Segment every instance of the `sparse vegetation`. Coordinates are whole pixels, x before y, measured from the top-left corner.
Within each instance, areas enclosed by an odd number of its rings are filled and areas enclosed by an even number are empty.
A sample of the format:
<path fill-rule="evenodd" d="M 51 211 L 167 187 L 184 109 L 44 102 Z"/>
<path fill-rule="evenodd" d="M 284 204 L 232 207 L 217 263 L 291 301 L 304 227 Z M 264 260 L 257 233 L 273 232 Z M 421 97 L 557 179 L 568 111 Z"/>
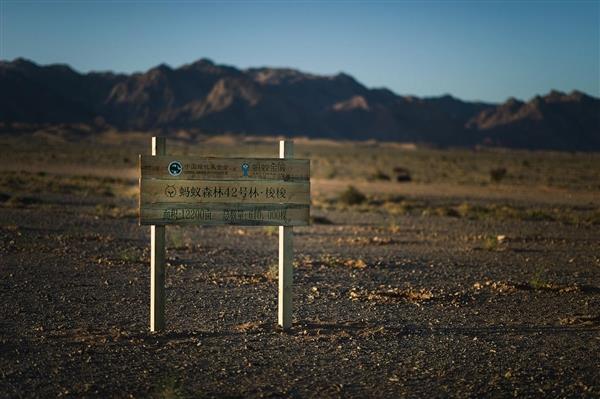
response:
<path fill-rule="evenodd" d="M 341 262 L 339 258 L 333 255 L 329 254 L 323 254 L 318 258 L 318 263 L 326 267 L 333 267 L 337 266 Z"/>
<path fill-rule="evenodd" d="M 388 143 L 372 143 L 367 146 L 360 142 L 308 142 L 296 143 L 296 151 L 299 157 L 311 157 L 312 177 L 331 179 L 368 179 L 376 169 L 384 170 L 394 164 L 410 172 L 411 181 L 421 183 L 447 183 L 465 185 L 483 185 L 491 183 L 490 171 L 500 165 L 511 173 L 502 179 L 503 183 L 525 187 L 540 185 L 578 189 L 600 189 L 600 157 L 593 153 L 578 153 L 511 150 L 508 156 L 505 150 L 488 148 L 475 150 L 465 149 L 448 150 L 401 146 Z M 34 155 L 40 163 L 59 164 L 74 164 L 111 168 L 117 165 L 123 165 L 124 158 L 130 159 L 134 167 L 136 159 L 131 154 L 145 153 L 149 150 L 147 136 L 137 133 L 114 133 L 106 132 L 93 146 L 79 141 L 66 141 L 54 142 L 41 137 L 30 137 L 26 142 L 7 135 L 2 140 L 4 148 L 12 148 L 3 154 L 3 162 L 18 164 Z M 238 155 L 273 156 L 272 138 L 252 138 L 251 145 L 239 146 L 239 140 L 225 137 L 218 140 L 213 138 L 198 139 L 201 143 L 201 153 L 215 156 L 230 155 L 233 147 Z M 136 183 L 120 178 L 112 178 L 113 192 L 117 198 L 129 194 L 129 186 Z M 190 140 L 172 138 L 169 149 L 174 155 L 190 153 Z M 101 179 L 97 176 L 86 176 L 91 185 L 97 184 Z M 46 175 L 39 178 L 53 178 L 58 176 L 47 171 Z M 392 172 L 389 176 L 393 181 L 396 177 Z M 553 177 L 551 183 L 547 179 L 548 175 Z M 399 158 L 403 164 L 397 165 Z"/>
<path fill-rule="evenodd" d="M 127 196 L 131 188 L 131 184 L 125 180 L 108 177 L 49 174 L 44 172 L 35 173 L 22 171 L 20 172 L 0 172 L 0 188 L 10 192 L 26 195 L 36 194 L 40 195 L 51 194 L 63 194 L 84 197 L 94 196 L 114 198 L 120 196 Z"/>
<path fill-rule="evenodd" d="M 586 225 L 600 225 L 600 209 L 596 208 L 589 209 L 565 206 L 557 207 L 527 207 L 501 203 L 475 203 L 463 202 L 459 204 L 435 204 L 425 200 L 388 199 L 383 201 L 381 208 L 376 204 L 371 204 L 370 211 L 384 211 L 394 216 L 411 215 L 452 217 L 476 220 L 511 220 L 534 221 L 557 221 L 565 224 Z"/>
<path fill-rule="evenodd" d="M 278 263 L 272 263 L 268 266 L 267 270 L 264 274 L 268 281 L 278 281 L 279 267 Z"/>
<path fill-rule="evenodd" d="M 153 397 L 157 399 L 183 399 L 187 397 L 184 392 L 183 388 L 180 382 L 173 376 L 169 376 L 162 378 L 156 388 Z"/>
<path fill-rule="evenodd" d="M 485 250 L 492 251 L 496 251 L 501 249 L 501 245 L 503 241 L 504 240 L 497 238 L 500 236 L 487 236 L 483 238 L 483 247 Z"/>
<path fill-rule="evenodd" d="M 167 248 L 173 250 L 181 250 L 188 249 L 190 245 L 185 235 L 184 229 L 179 226 L 170 226 L 166 233 Z"/>
<path fill-rule="evenodd" d="M 385 173 L 378 169 L 369 177 L 369 180 L 374 181 L 378 181 L 376 180 L 383 181 L 390 181 L 391 179 L 389 175 Z"/>
<path fill-rule="evenodd" d="M 365 202 L 367 198 L 365 195 L 353 186 L 348 186 L 348 188 L 339 195 L 338 200 L 341 204 L 348 205 L 359 205 Z"/>
<path fill-rule="evenodd" d="M 407 151 L 375 143 L 371 147 L 349 142 L 329 147 L 297 143 L 296 155 L 320 162 L 313 170 L 313 226 L 295 228 L 294 281 L 294 325 L 288 334 L 277 329 L 276 300 L 278 270 L 274 237 L 278 227 L 260 228 L 210 227 L 167 227 L 167 332 L 147 332 L 148 302 L 148 227 L 137 227 L 136 168 L 122 168 L 125 155 L 135 164 L 135 153 L 148 151 L 147 133 L 137 144 L 115 134 L 120 144 L 86 151 L 86 144 L 64 143 L 43 153 L 39 144 L 14 145 L 0 164 L 39 156 L 46 172 L 0 172 L 0 211 L 5 215 L 0 227 L 0 251 L 4 275 L 6 370 L 4 390 L 10 396 L 131 396 L 135 397 L 228 396 L 332 396 L 407 395 L 414 384 L 439 383 L 439 372 L 451 364 L 457 371 L 481 376 L 480 390 L 466 389 L 464 395 L 499 393 L 491 384 L 504 383 L 508 368 L 520 396 L 562 391 L 546 377 L 541 385 L 528 360 L 545 353 L 557 370 L 578 369 L 577 375 L 559 374 L 567 397 L 596 392 L 593 357 L 580 354 L 600 320 L 593 306 L 599 295 L 596 248 L 600 210 L 595 194 L 600 190 L 597 155 L 512 152 L 419 149 Z M 274 145 L 258 140 L 241 145 L 237 137 L 230 144 L 169 142 L 169 154 L 231 155 L 233 148 L 257 156 L 273 156 Z M 316 360 L 324 382 L 311 387 L 287 381 L 281 391 L 267 378 L 292 364 L 302 382 Z M 350 206 L 340 201 L 337 194 L 351 184 L 365 197 L 360 204 Z M 411 171 L 413 184 L 395 184 L 391 167 L 399 163 Z M 499 186 L 489 187 L 489 170 L 501 164 L 510 171 Z M 379 169 L 390 173 L 391 181 L 366 182 L 369 173 Z M 11 207 L 5 203 L 14 197 L 33 197 L 44 201 Z M 68 172 L 127 176 L 131 178 L 77 177 Z M 333 385 L 339 376 L 352 375 L 353 387 Z M 535 335 L 537 345 L 523 345 L 523 337 Z M 61 385 L 47 384 L 43 377 L 52 374 Z M 339 181 L 323 181 L 325 173 L 334 173 Z M 299 346 L 309 362 L 296 360 Z M 146 360 L 156 358 L 158 349 L 161 362 L 149 366 Z M 378 391 L 380 376 L 391 384 Z M 436 353 L 434 364 L 427 361 L 427 353 Z M 109 334 L 106 325 L 122 326 Z M 482 357 L 503 367 L 489 367 Z M 543 176 L 553 172 L 550 187 Z M 93 357 L 101 349 L 102 362 Z M 448 384 L 461 385 L 443 375 Z M 574 385 L 582 381 L 590 390 Z M 516 189 L 528 195 L 516 197 Z M 295 350 L 276 350 L 283 345 Z M 532 158 L 529 167 L 522 160 Z M 335 226 L 321 226 L 335 220 Z"/>
<path fill-rule="evenodd" d="M 387 303 L 385 302 L 393 302 L 399 300 L 404 300 L 410 302 L 419 302 L 431 300 L 434 296 L 431 290 L 420 288 L 422 289 L 390 287 L 380 287 L 380 289 L 374 290 L 352 289 L 349 294 L 351 300 L 358 301 L 370 301 Z"/>
<path fill-rule="evenodd" d="M 361 245 L 365 246 L 374 245 L 389 245 L 397 243 L 392 238 L 379 236 L 363 236 L 349 237 L 339 238 L 335 241 L 340 244 L 347 245 Z"/>
<path fill-rule="evenodd" d="M 264 234 L 268 236 L 274 236 L 278 235 L 279 230 L 278 226 L 264 226 L 263 229 L 262 228 Z"/>
<path fill-rule="evenodd" d="M 506 177 L 507 173 L 507 169 L 502 167 L 498 167 L 500 168 L 494 168 L 490 170 L 490 180 L 495 183 L 497 183 L 501 181 Z"/>
<path fill-rule="evenodd" d="M 138 261 L 140 260 L 139 249 L 136 247 L 130 247 L 122 250 L 118 252 L 117 257 L 117 259 L 126 262 L 131 262 Z"/>
<path fill-rule="evenodd" d="M 402 231 L 402 229 L 397 223 L 393 222 L 387 226 L 387 229 L 390 233 L 395 234 L 396 234 Z"/>
<path fill-rule="evenodd" d="M 402 167 L 396 167 L 393 169 L 395 176 L 395 178 L 397 182 L 408 182 L 412 181 L 412 179 L 410 171 L 406 168 Z"/>
<path fill-rule="evenodd" d="M 546 288 L 551 286 L 551 285 L 544 277 L 544 270 L 543 268 L 539 268 L 536 272 L 531 278 L 528 283 L 531 288 L 535 290 L 538 290 Z"/>
<path fill-rule="evenodd" d="M 41 199 L 36 197 L 25 195 L 14 195 L 4 201 L 4 205 L 8 207 L 13 207 L 17 208 L 24 207 L 31 205 L 38 205 L 44 203 Z"/>
<path fill-rule="evenodd" d="M 133 208 L 121 206 L 113 203 L 100 203 L 95 206 L 94 210 L 94 214 L 99 217 L 106 218 L 133 218 L 137 217 L 137 209 Z"/>
<path fill-rule="evenodd" d="M 331 225 L 334 223 L 328 218 L 324 216 L 311 216 L 310 218 L 311 224 Z"/>
<path fill-rule="evenodd" d="M 342 263 L 346 266 L 350 268 L 361 269 L 367 268 L 367 264 L 363 259 L 359 258 L 355 258 L 357 259 L 347 259 Z"/>
<path fill-rule="evenodd" d="M 355 269 L 363 269 L 367 267 L 367 263 L 361 258 L 345 258 L 331 254 L 322 254 L 318 259 L 317 263 L 323 266 L 328 268 L 333 267 L 337 267 L 342 266 Z"/>

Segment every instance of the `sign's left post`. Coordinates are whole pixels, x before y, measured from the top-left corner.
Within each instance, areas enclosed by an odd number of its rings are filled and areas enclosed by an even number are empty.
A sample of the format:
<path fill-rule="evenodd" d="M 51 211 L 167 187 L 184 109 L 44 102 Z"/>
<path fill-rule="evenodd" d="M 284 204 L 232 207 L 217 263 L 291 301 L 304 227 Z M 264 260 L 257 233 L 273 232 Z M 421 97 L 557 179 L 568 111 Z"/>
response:
<path fill-rule="evenodd" d="M 151 225 L 151 274 L 150 317 L 150 331 L 159 331 L 165 329 L 165 260 L 166 256 L 165 243 L 165 226 Z M 152 137 L 152 156 L 162 155 L 166 155 L 166 137 Z"/>

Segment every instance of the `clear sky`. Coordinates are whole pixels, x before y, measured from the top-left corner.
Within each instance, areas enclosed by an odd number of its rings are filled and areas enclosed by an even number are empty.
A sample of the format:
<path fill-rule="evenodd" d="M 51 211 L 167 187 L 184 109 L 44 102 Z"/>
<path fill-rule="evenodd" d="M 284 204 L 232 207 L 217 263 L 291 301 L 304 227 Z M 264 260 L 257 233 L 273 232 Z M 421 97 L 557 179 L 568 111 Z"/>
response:
<path fill-rule="evenodd" d="M 600 1 L 513 1 L 461 2 L 439 1 L 418 2 L 408 1 L 309 1 L 295 2 L 273 1 L 238 1 L 218 2 L 196 1 L 26 1 L 0 0 L 0 58 L 6 60 L 24 57 L 39 63 L 67 63 L 79 71 L 112 70 L 119 72 L 144 71 L 162 62 L 175 67 L 205 57 L 241 68 L 256 66 L 285 66 L 321 74 L 348 73 L 369 87 L 387 87 L 399 94 L 429 96 L 447 93 L 468 100 L 502 101 L 511 96 L 524 99 L 556 89 L 566 91 L 577 89 L 600 97 Z"/>

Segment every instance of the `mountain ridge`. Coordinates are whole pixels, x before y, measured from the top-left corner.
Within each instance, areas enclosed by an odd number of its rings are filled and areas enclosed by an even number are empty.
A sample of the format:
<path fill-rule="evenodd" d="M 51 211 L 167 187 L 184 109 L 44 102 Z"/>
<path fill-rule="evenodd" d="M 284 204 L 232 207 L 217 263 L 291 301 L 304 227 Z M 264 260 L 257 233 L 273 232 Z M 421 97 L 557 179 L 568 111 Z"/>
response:
<path fill-rule="evenodd" d="M 20 57 L 12 61 L 0 61 L 0 121 L 6 126 L 16 123 L 91 123 L 100 120 L 119 129 L 197 129 L 209 133 L 229 133 L 318 137 L 340 139 L 370 139 L 424 143 L 441 146 L 460 146 L 489 145 L 536 149 L 583 150 L 600 150 L 600 100 L 579 91 L 564 93 L 554 90 L 543 96 L 536 96 L 527 102 L 511 98 L 500 104 L 464 101 L 447 94 L 437 97 L 400 96 L 385 88 L 368 88 L 348 74 L 317 75 L 290 68 L 263 67 L 242 69 L 218 64 L 206 58 L 174 68 L 162 63 L 146 71 L 127 74 L 108 72 L 78 72 L 66 64 L 39 65 Z"/>

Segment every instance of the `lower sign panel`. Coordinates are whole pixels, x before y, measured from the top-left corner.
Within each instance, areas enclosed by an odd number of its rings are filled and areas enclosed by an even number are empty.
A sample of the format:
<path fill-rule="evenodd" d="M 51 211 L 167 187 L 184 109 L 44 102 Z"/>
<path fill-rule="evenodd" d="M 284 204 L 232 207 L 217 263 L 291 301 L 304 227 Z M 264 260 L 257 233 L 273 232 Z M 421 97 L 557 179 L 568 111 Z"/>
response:
<path fill-rule="evenodd" d="M 198 204 L 176 203 L 155 203 L 153 204 L 144 204 L 140 209 L 140 224 L 147 225 L 185 224 L 208 225 L 235 225 L 258 226 L 270 225 L 293 226 L 308 225 L 310 216 L 309 205 L 283 204 L 230 204 L 216 203 Z"/>

